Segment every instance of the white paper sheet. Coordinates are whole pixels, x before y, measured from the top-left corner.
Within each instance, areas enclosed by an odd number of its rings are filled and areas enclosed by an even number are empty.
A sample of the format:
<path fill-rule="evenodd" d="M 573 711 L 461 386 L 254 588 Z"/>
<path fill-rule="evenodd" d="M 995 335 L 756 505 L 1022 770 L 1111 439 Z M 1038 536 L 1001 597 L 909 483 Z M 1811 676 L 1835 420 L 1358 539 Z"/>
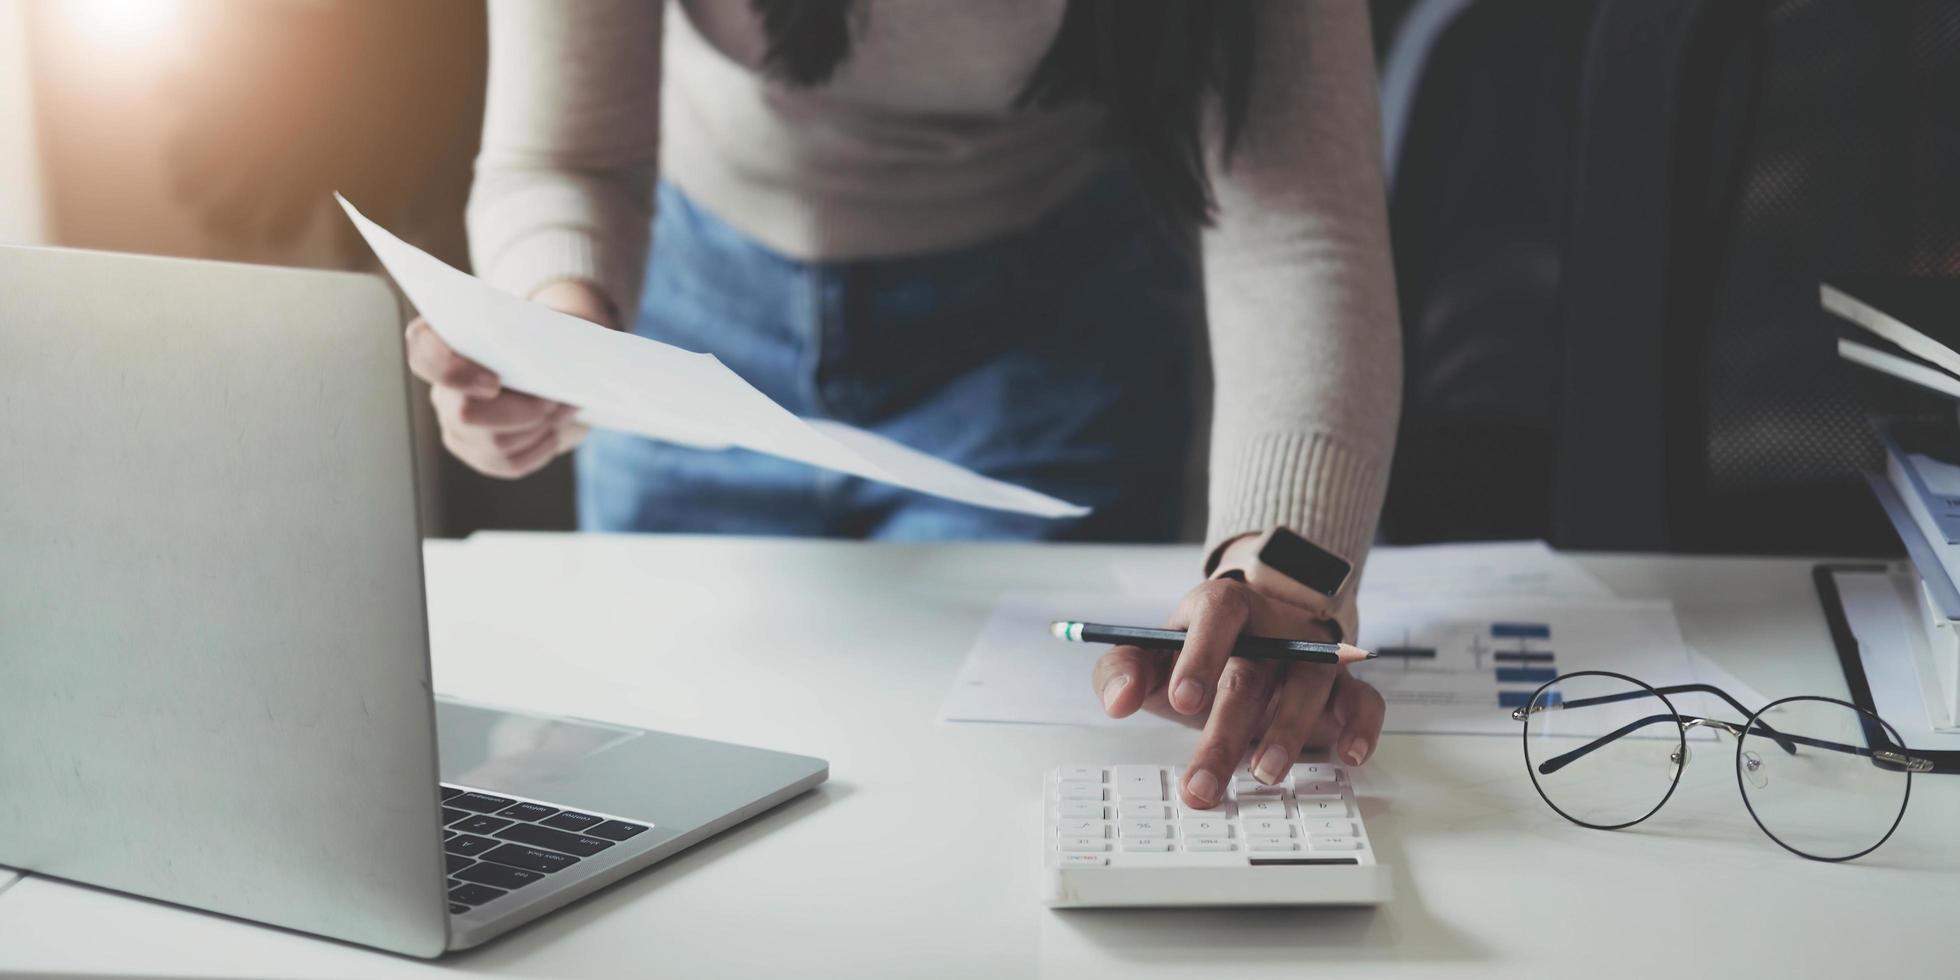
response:
<path fill-rule="evenodd" d="M 740 447 L 980 506 L 1052 518 L 1080 516 L 1089 510 L 1029 489 L 988 478 L 878 435 L 832 421 L 806 421 L 782 408 L 714 358 L 584 321 L 511 296 L 449 266 L 389 233 L 337 195 L 342 207 L 392 276 L 441 338 L 459 353 L 498 373 L 506 387 L 579 407 L 590 424 L 705 448 Z"/>
<path fill-rule="evenodd" d="M 1426 647 L 1436 650 L 1434 659 L 1384 658 L 1351 669 L 1380 688 L 1389 703 L 1385 732 L 1517 735 L 1517 724 L 1509 715 L 1510 700 L 1531 693 L 1545 678 L 1534 671 L 1610 670 L 1639 678 L 1656 687 L 1701 682 L 1730 689 L 1740 682 L 1685 646 L 1669 603 L 1639 600 L 1567 600 L 1512 596 L 1441 598 L 1387 598 L 1365 605 L 1360 641 L 1365 648 Z M 1178 725 L 1174 720 L 1142 715 L 1119 721 L 1108 719 L 1090 686 L 1091 668 L 1107 647 L 1064 643 L 1048 635 L 1048 623 L 1060 619 L 1135 624 L 1160 623 L 1167 608 L 1159 599 L 1109 594 L 1008 593 L 999 600 L 972 647 L 941 712 L 942 720 L 1097 725 Z M 1740 721 L 1729 708 L 1708 695 L 1688 694 L 1673 699 L 1678 711 Z M 1493 630 L 1494 623 L 1540 625 L 1549 637 L 1515 637 L 1512 629 Z M 1550 653 L 1553 659 L 1517 664 L 1500 656 L 1517 652 Z M 1729 692 L 1751 708 L 1763 702 L 1746 688 Z M 1497 673 L 1519 667 L 1535 672 L 1522 675 Z"/>
<path fill-rule="evenodd" d="M 1517 594 L 1579 598 L 1610 598 L 1613 593 L 1588 572 L 1541 541 L 1518 541 L 1373 548 L 1360 583 L 1359 600 L 1364 610 L 1377 598 Z M 1111 572 L 1126 592 L 1168 598 L 1179 596 L 1198 580 L 1200 558 L 1194 553 L 1188 556 L 1155 554 L 1111 562 Z"/>

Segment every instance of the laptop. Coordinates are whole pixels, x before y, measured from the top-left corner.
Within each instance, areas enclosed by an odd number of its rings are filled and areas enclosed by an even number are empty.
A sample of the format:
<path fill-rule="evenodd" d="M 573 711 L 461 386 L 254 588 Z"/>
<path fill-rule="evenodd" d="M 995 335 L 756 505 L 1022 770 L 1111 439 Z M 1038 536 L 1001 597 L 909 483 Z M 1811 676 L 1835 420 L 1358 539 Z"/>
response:
<path fill-rule="evenodd" d="M 432 696 L 407 385 L 395 296 L 373 276 L 36 248 L 0 247 L 0 865 L 420 957 L 473 946 L 589 894 L 810 789 L 828 777 L 823 760 L 624 726 L 461 703 Z M 538 671 L 577 651 L 538 649 Z"/>

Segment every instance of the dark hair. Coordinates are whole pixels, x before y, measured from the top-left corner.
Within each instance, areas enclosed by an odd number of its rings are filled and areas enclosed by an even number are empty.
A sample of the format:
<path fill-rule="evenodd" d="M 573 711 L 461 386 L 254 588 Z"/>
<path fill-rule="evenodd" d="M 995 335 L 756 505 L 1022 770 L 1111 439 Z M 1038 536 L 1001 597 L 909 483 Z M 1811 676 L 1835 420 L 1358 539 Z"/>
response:
<path fill-rule="evenodd" d="M 1018 96 L 1016 107 L 1047 107 L 1074 100 L 1092 100 L 1106 110 L 1106 138 L 1126 156 L 1155 216 L 1178 229 L 1211 222 L 1216 210 L 1202 145 L 1202 116 L 1208 99 L 1218 98 L 1226 157 L 1242 128 L 1251 80 L 1252 8 L 1243 0 L 1071 0 L 1054 42 Z M 762 67 L 773 78 L 802 88 L 825 84 L 848 56 L 862 13 L 856 0 L 749 0 L 761 21 L 767 44 Z"/>

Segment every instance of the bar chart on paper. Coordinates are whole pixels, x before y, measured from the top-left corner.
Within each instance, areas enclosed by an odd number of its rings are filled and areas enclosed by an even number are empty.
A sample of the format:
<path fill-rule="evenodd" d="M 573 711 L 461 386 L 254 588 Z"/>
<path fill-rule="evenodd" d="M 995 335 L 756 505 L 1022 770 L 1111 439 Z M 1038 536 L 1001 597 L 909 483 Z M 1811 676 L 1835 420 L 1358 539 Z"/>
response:
<path fill-rule="evenodd" d="M 1485 598 L 1459 601 L 1397 601 L 1377 603 L 1365 610 L 1359 642 L 1379 658 L 1349 669 L 1379 689 L 1390 706 L 1387 729 L 1393 731 L 1515 733 L 1509 710 L 1527 703 L 1537 688 L 1565 672 L 1591 669 L 1608 670 L 1655 678 L 1655 683 L 1688 683 L 1696 679 L 1669 605 L 1626 601 L 1533 604 L 1532 600 Z"/>

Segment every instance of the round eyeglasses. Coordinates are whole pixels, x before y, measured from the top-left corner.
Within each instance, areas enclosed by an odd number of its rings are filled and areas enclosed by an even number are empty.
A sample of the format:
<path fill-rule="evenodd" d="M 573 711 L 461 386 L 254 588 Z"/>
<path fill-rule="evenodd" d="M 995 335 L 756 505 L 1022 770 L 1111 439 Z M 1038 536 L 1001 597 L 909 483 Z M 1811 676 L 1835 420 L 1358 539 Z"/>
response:
<path fill-rule="evenodd" d="M 1522 723 L 1526 771 L 1544 802 L 1575 824 L 1598 829 L 1620 829 L 1644 821 L 1669 800 L 1690 757 L 1690 732 L 1699 727 L 1729 733 L 1736 741 L 1734 764 L 1743 801 L 1755 822 L 1775 843 L 1803 857 L 1823 861 L 1846 861 L 1869 853 L 1888 840 L 1904 815 L 1913 773 L 1931 771 L 1931 761 L 1911 755 L 1894 728 L 1873 713 L 1833 697 L 1801 696 L 1775 700 L 1752 713 L 1721 689 L 1708 685 L 1652 686 L 1623 674 L 1584 670 L 1559 676 L 1544 684 L 1511 716 Z M 1747 720 L 1740 724 L 1679 713 L 1667 695 L 1706 693 L 1724 701 Z"/>

